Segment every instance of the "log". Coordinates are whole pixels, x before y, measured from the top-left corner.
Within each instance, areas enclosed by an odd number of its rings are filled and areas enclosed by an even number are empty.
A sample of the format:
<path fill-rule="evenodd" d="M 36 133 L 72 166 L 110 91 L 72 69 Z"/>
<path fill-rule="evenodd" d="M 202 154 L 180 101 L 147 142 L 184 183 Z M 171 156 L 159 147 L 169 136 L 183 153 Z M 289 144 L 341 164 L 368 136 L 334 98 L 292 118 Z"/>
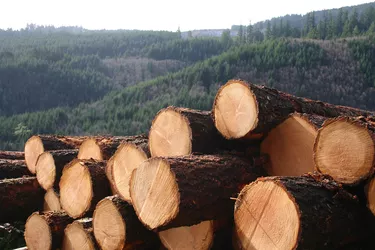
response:
<path fill-rule="evenodd" d="M 26 166 L 26 165 L 24 160 L 14 160 L 0 159 L 0 180 L 2 179 L 19 178 L 23 176 L 28 176 L 32 175 Z"/>
<path fill-rule="evenodd" d="M 106 160 L 110 159 L 117 149 L 121 143 L 127 142 L 134 143 L 138 145 L 142 145 L 146 150 L 147 144 L 147 136 L 143 134 L 142 135 L 132 136 L 98 136 L 87 138 L 82 144 L 79 149 L 78 158 L 81 159 L 87 159 Z"/>
<path fill-rule="evenodd" d="M 373 115 L 375 113 L 348 107 L 338 106 L 295 96 L 264 86 L 260 86 L 239 80 L 231 80 L 220 88 L 216 95 L 213 107 L 213 118 L 217 129 L 226 139 L 251 138 L 257 138 L 262 137 L 273 128 L 283 122 L 290 114 L 295 112 L 319 115 L 327 117 L 350 116 L 366 116 Z"/>
<path fill-rule="evenodd" d="M 93 216 L 93 225 L 95 237 L 101 249 L 105 250 L 138 249 L 158 249 L 160 242 L 156 233 L 147 230 L 138 219 L 131 204 L 123 200 L 117 196 L 111 196 L 105 198 L 98 203 Z"/>
<path fill-rule="evenodd" d="M 306 175 L 298 177 L 275 177 L 261 178 L 245 187 L 239 195 L 235 205 L 234 215 L 235 223 L 234 244 L 237 249 L 341 249 L 349 244 L 360 243 L 372 236 L 374 219 L 366 207 L 361 205 L 356 198 L 347 192 L 338 184 L 330 178 L 318 175 Z"/>
<path fill-rule="evenodd" d="M 110 185 L 105 172 L 105 168 L 106 162 L 104 161 L 76 159 L 64 167 L 62 176 L 59 184 L 60 190 L 60 202 L 63 209 L 73 218 L 79 218 L 90 214 L 93 210 L 98 201 L 111 194 Z"/>
<path fill-rule="evenodd" d="M 44 200 L 43 211 L 46 212 L 52 211 L 57 212 L 62 211 L 59 194 L 53 189 L 48 189 L 50 190 L 47 190 L 44 196 Z"/>
<path fill-rule="evenodd" d="M 261 157 L 255 157 L 248 159 L 226 155 L 191 155 L 182 157 L 162 157 L 152 158 L 144 162 L 136 169 L 133 172 L 130 183 L 130 192 L 134 208 L 142 223 L 151 230 L 160 231 L 174 227 L 185 226 L 190 226 L 206 220 L 215 220 L 232 216 L 234 201 L 229 198 L 236 196 L 243 186 L 265 174 L 263 166 L 267 161 L 267 158 Z"/>
<path fill-rule="evenodd" d="M 366 118 L 362 117 L 351 118 L 347 117 L 341 117 L 327 120 L 319 131 L 314 146 L 314 161 L 318 171 L 324 174 L 330 175 L 334 179 L 339 182 L 346 185 L 356 185 L 366 180 L 373 175 L 374 171 L 375 157 L 375 118 L 371 117 Z"/>
<path fill-rule="evenodd" d="M 116 193 L 123 199 L 131 203 L 131 199 L 129 191 L 129 183 L 132 172 L 135 169 L 144 161 L 148 159 L 149 153 L 143 149 L 147 148 L 147 141 L 145 141 L 146 147 L 144 147 L 144 144 L 126 143 L 121 144 L 116 152 L 111 159 L 113 161 L 111 166 L 107 165 L 108 170 L 110 173 L 110 178 L 112 178 L 112 184 Z"/>
<path fill-rule="evenodd" d="M 46 151 L 57 150 L 72 149 L 76 149 L 80 146 L 84 139 L 87 139 L 87 137 L 81 136 L 69 136 L 47 135 L 35 135 L 28 139 L 25 144 L 25 158 L 26 164 L 29 169 L 31 173 L 35 174 L 35 168 L 37 160 L 40 154 Z"/>
<path fill-rule="evenodd" d="M 59 249 L 61 246 L 64 234 L 64 230 L 68 224 L 72 223 L 73 219 L 69 217 L 66 213 L 62 212 L 46 212 L 40 213 L 35 211 L 27 220 L 25 226 L 25 238 L 26 244 L 29 249 L 47 250 L 54 249 Z"/>
<path fill-rule="evenodd" d="M 47 190 L 53 188 L 58 189 L 58 184 L 60 180 L 64 166 L 70 162 L 77 157 L 78 151 L 77 149 L 70 149 L 66 150 L 61 150 L 47 151 L 41 154 L 38 158 L 36 165 L 36 176 L 41 187 Z"/>
<path fill-rule="evenodd" d="M 63 241 L 62 250 L 77 250 L 75 249 L 84 250 L 98 250 L 100 249 L 95 240 L 92 225 L 92 218 L 82 218 L 84 219 L 77 220 L 67 226 L 64 231 L 64 237 Z"/>
<path fill-rule="evenodd" d="M 115 188 L 113 182 L 114 184 L 112 173 L 112 171 L 114 161 L 112 156 L 107 162 L 105 169 L 106 174 L 108 181 L 109 181 L 112 194 L 115 195 L 117 194 L 117 190 Z"/>
<path fill-rule="evenodd" d="M 375 214 L 375 177 L 372 177 L 368 182 L 364 189 L 366 197 L 367 202 L 367 206 L 374 216 Z"/>
<path fill-rule="evenodd" d="M 37 211 L 41 209 L 43 205 L 43 201 L 44 191 L 39 185 L 35 177 L 23 177 L 25 178 L 8 179 L 0 180 L 0 222 L 25 221 L 31 213 Z"/>
<path fill-rule="evenodd" d="M 0 151 L 0 159 L 15 160 L 24 160 L 25 158 L 24 152 L 12 151 Z"/>
<path fill-rule="evenodd" d="M 266 167 L 269 175 L 284 176 L 299 176 L 306 173 L 316 171 L 313 156 L 313 150 L 316 137 L 319 129 L 327 118 L 320 116 L 307 114 L 293 113 L 284 121 L 269 132 L 261 144 L 261 152 L 270 156 L 270 163 Z"/>

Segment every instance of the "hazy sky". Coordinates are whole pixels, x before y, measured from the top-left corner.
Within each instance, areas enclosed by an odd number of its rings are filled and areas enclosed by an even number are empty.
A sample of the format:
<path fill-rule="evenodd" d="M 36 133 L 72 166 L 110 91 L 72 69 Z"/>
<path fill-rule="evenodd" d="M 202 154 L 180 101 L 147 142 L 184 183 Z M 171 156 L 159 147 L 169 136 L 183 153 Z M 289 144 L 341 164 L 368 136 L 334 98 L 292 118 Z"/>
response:
<path fill-rule="evenodd" d="M 232 24 L 248 24 L 250 20 L 254 23 L 268 18 L 291 14 L 304 14 L 310 11 L 334 8 L 371 2 L 359 0 L 225 0 L 186 0 L 182 1 L 176 0 L 106 0 L 102 1 L 92 0 L 67 0 L 63 1 L 49 0 L 0 0 L 0 28 L 5 29 L 10 27 L 16 29 L 25 27 L 27 23 L 33 23 L 41 25 L 70 26 L 80 26 L 90 29 L 135 29 L 158 30 L 169 30 L 176 31 L 179 25 L 182 31 L 194 29 L 212 28 L 230 28 Z"/>

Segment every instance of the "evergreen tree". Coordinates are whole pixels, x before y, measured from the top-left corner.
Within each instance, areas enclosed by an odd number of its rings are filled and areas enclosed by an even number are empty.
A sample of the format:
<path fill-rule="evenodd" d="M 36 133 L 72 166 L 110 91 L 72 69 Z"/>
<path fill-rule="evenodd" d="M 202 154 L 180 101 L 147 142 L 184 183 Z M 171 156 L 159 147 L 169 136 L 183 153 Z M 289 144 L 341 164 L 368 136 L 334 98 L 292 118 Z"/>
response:
<path fill-rule="evenodd" d="M 246 37 L 247 43 L 252 43 L 254 41 L 253 32 L 253 25 L 251 23 L 250 21 L 250 23 L 247 27 L 247 39 Z"/>
<path fill-rule="evenodd" d="M 241 44 L 243 43 L 244 36 L 244 32 L 242 24 L 241 26 L 240 24 L 237 38 L 238 43 Z"/>
<path fill-rule="evenodd" d="M 267 26 L 265 34 L 265 39 L 268 40 L 272 39 L 273 37 L 271 27 L 271 22 L 269 21 L 267 21 Z"/>
<path fill-rule="evenodd" d="M 344 9 L 340 8 L 337 16 L 336 25 L 336 36 L 340 37 L 342 35 L 343 31 L 344 23 L 345 25 L 343 18 L 343 10 Z"/>

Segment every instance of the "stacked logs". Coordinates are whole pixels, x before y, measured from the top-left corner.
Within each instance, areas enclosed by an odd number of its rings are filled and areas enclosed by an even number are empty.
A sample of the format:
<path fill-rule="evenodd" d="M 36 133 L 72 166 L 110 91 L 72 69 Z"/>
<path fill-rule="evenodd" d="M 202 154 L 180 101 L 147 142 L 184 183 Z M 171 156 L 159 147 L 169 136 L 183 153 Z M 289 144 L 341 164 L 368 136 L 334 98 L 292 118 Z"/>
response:
<path fill-rule="evenodd" d="M 233 79 L 219 89 L 211 112 L 175 107 L 167 107 L 156 114 L 148 135 L 128 136 L 96 136 L 92 137 L 43 135 L 32 136 L 25 144 L 24 161 L 22 153 L 0 152 L 0 184 L 0 221 L 25 220 L 25 240 L 29 249 L 233 249 L 370 249 L 368 242 L 374 232 L 375 196 L 375 119 L 372 112 L 315 101 L 294 96 L 270 88 Z"/>

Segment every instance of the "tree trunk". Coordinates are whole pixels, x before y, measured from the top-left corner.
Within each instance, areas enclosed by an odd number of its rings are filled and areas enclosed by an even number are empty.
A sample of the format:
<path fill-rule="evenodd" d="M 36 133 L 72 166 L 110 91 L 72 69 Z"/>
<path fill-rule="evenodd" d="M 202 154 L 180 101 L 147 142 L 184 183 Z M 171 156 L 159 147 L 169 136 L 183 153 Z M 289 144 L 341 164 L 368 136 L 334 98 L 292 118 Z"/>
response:
<path fill-rule="evenodd" d="M 25 158 L 24 152 L 12 151 L 0 151 L 0 159 L 17 160 L 24 160 Z"/>
<path fill-rule="evenodd" d="M 73 219 L 64 212 L 45 212 L 43 213 L 35 212 L 28 218 L 25 227 L 25 238 L 26 244 L 29 249 L 36 249 L 40 250 L 59 249 L 62 244 L 64 234 L 64 230 L 68 224 L 72 223 Z"/>
<path fill-rule="evenodd" d="M 299 176 L 306 173 L 315 171 L 315 165 L 313 157 L 313 150 L 316 137 L 318 133 L 318 129 L 322 126 L 323 122 L 328 118 L 320 116 L 308 114 L 293 113 L 284 121 L 269 132 L 261 144 L 261 152 L 270 155 L 270 164 L 267 165 L 267 171 L 269 175 L 284 176 Z"/>
<path fill-rule="evenodd" d="M 265 157 L 256 157 L 247 159 L 226 155 L 192 155 L 183 157 L 152 158 L 144 162 L 133 172 L 130 184 L 130 193 L 134 207 L 141 221 L 149 228 L 157 231 L 164 230 L 174 227 L 194 225 L 202 221 L 219 219 L 228 217 L 232 215 L 234 202 L 231 198 L 236 196 L 243 186 L 265 174 L 263 166 L 267 161 Z"/>
<path fill-rule="evenodd" d="M 105 172 L 106 161 L 88 160 L 82 160 L 76 159 L 64 167 L 63 173 L 60 182 L 60 200 L 62 208 L 73 218 L 79 218 L 85 215 L 89 215 L 93 210 L 98 201 L 111 194 L 110 185 Z"/>
<path fill-rule="evenodd" d="M 117 149 L 121 143 L 126 143 L 124 142 L 133 143 L 147 150 L 147 136 L 143 134 L 142 135 L 132 136 L 99 136 L 87 138 L 82 144 L 79 150 L 78 157 L 80 159 L 87 159 L 106 160 L 110 159 Z"/>
<path fill-rule="evenodd" d="M 99 245 L 103 250 L 122 249 L 157 249 L 160 245 L 160 241 L 155 233 L 146 229 L 139 220 L 133 209 L 132 205 L 117 196 L 110 196 L 99 202 L 94 212 L 93 219 L 93 223 L 94 233 Z"/>
<path fill-rule="evenodd" d="M 0 159 L 0 179 L 19 178 L 23 176 L 30 176 L 32 175 L 26 166 L 25 161 L 23 160 L 12 160 Z"/>
<path fill-rule="evenodd" d="M 36 165 L 36 174 L 38 181 L 42 188 L 46 190 L 53 188 L 58 189 L 58 184 L 60 180 L 64 166 L 70 162 L 77 157 L 78 151 L 77 149 L 69 149 L 67 150 L 58 150 L 48 151 L 41 154 L 38 158 Z"/>
<path fill-rule="evenodd" d="M 69 136 L 47 135 L 36 135 L 29 138 L 25 144 L 25 159 L 27 166 L 31 172 L 35 174 L 35 166 L 39 155 L 46 151 L 56 150 L 73 149 L 78 149 L 83 141 L 89 137 L 79 136 Z"/>
<path fill-rule="evenodd" d="M 77 220 L 70 224 L 65 228 L 64 238 L 62 248 L 62 250 L 73 250 L 77 249 L 84 250 L 98 250 L 100 249 L 96 242 L 93 231 L 92 224 L 92 218 L 85 218 L 83 219 Z"/>
<path fill-rule="evenodd" d="M 57 193 L 54 189 L 50 189 L 48 190 L 47 190 L 44 196 L 44 200 L 43 211 L 46 212 L 52 211 L 57 212 L 61 211 L 62 210 L 60 202 L 60 198 L 58 192 Z"/>
<path fill-rule="evenodd" d="M 261 137 L 288 118 L 289 114 L 295 112 L 319 115 L 327 117 L 350 116 L 365 116 L 374 115 L 373 112 L 366 111 L 348 107 L 334 105 L 304 98 L 298 97 L 263 86 L 259 86 L 239 80 L 231 80 L 218 90 L 213 107 L 213 115 L 216 127 L 224 137 L 231 139 Z"/>
<path fill-rule="evenodd" d="M 336 181 L 346 185 L 356 185 L 366 180 L 373 175 L 374 171 L 375 157 L 375 117 L 357 117 L 355 118 L 341 117 L 340 118 L 330 119 L 325 122 L 317 135 L 314 147 L 314 161 L 318 171 L 324 174 L 330 175 Z"/>
<path fill-rule="evenodd" d="M 234 215 L 235 219 L 235 236 L 234 243 L 238 249 L 340 249 L 350 244 L 363 242 L 374 234 L 374 219 L 366 207 L 361 205 L 356 198 L 347 192 L 339 185 L 330 178 L 319 175 L 306 175 L 299 177 L 278 177 L 260 178 L 255 182 L 245 187 L 237 198 Z"/>
<path fill-rule="evenodd" d="M 29 177 L 25 178 L 7 179 L 0 181 L 0 222 L 21 221 L 27 219 L 30 214 L 41 209 L 43 205 L 43 197 L 44 193 L 42 188 L 39 185 L 35 177 Z"/>

